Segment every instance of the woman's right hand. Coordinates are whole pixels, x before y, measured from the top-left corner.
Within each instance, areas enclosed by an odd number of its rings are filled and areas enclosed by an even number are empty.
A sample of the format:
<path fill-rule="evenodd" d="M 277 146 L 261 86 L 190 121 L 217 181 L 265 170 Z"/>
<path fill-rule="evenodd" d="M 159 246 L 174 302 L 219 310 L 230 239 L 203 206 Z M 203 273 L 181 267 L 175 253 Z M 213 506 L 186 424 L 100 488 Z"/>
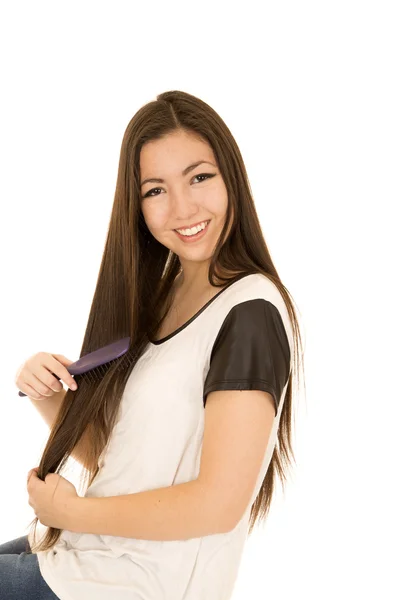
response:
<path fill-rule="evenodd" d="M 35 400 L 43 400 L 52 396 L 62 390 L 63 386 L 59 379 L 63 381 L 70 389 L 77 390 L 77 385 L 73 377 L 65 368 L 74 362 L 62 355 L 43 352 L 38 352 L 27 359 L 18 369 L 15 380 L 16 386 L 25 394 L 29 397 Z"/>

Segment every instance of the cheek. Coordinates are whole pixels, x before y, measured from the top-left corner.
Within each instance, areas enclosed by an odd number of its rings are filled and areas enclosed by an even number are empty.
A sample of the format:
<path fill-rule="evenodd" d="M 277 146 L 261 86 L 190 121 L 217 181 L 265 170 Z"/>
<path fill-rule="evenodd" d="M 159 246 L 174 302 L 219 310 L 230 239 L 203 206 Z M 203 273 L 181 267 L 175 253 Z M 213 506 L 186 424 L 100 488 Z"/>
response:
<path fill-rule="evenodd" d="M 144 218 L 147 225 L 150 231 L 156 232 L 159 230 L 165 230 L 166 224 L 168 221 L 168 213 L 166 209 L 161 207 L 153 207 L 147 211 L 143 211 Z"/>
<path fill-rule="evenodd" d="M 223 219 L 226 213 L 228 204 L 228 199 L 226 189 L 218 187 L 212 190 L 209 194 L 205 195 L 203 205 L 205 210 L 208 214 L 213 215 L 217 219 Z"/>

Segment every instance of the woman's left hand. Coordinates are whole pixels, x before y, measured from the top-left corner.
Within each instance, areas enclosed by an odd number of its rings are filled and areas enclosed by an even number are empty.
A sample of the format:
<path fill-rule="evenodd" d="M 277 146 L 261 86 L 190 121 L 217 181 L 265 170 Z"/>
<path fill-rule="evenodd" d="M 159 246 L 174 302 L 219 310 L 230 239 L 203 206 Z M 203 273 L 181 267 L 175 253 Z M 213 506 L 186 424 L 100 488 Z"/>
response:
<path fill-rule="evenodd" d="M 29 471 L 27 482 L 27 489 L 29 496 L 29 505 L 33 508 L 36 515 L 41 523 L 46 526 L 64 529 L 68 528 L 68 524 L 71 517 L 72 507 L 78 496 L 75 486 L 63 477 L 55 473 L 48 473 L 43 482 L 37 475 L 38 467 Z"/>

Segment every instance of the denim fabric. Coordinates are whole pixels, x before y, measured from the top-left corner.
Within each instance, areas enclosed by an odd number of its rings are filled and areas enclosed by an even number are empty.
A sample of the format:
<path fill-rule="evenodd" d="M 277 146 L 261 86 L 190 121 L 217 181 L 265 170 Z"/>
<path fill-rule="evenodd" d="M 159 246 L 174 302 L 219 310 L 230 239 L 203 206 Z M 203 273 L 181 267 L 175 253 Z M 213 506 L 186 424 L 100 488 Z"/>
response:
<path fill-rule="evenodd" d="M 32 553 L 28 541 L 28 536 L 23 536 L 1 544 L 0 545 L 0 600 L 59 600 L 43 578 L 40 572 L 37 555 Z"/>

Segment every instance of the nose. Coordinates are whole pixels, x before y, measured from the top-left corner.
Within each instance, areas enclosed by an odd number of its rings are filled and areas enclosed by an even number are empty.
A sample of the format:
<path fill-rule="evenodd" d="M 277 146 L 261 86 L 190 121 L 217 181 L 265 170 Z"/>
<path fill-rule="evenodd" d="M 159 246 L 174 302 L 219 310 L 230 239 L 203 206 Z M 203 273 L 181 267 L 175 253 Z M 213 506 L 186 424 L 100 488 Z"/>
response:
<path fill-rule="evenodd" d="M 171 212 L 174 222 L 180 222 L 185 223 L 196 222 L 196 216 L 199 212 L 198 205 L 192 198 L 190 193 L 185 192 L 183 189 L 178 191 L 174 191 L 170 194 L 171 200 Z"/>

